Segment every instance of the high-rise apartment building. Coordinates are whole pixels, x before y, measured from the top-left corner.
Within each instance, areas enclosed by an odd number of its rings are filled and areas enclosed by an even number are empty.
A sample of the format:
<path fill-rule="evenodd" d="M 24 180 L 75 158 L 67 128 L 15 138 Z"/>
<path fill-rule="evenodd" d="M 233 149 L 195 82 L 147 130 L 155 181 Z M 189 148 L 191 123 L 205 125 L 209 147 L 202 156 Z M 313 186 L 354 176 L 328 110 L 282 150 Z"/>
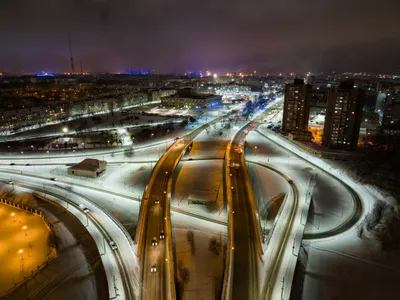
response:
<path fill-rule="evenodd" d="M 296 131 L 308 131 L 309 107 L 312 95 L 312 89 L 311 85 L 305 84 L 302 79 L 295 79 L 293 84 L 287 84 L 285 88 L 284 104 L 284 108 L 282 124 L 282 130 L 287 132 Z"/>
<path fill-rule="evenodd" d="M 354 88 L 354 85 L 352 81 L 341 82 L 339 88 L 330 89 L 328 96 L 328 105 L 325 120 L 323 141 L 323 145 L 330 148 L 344 149 L 347 150 L 355 149 L 357 146 L 362 116 L 362 110 L 365 99 L 365 94 L 363 90 Z"/>

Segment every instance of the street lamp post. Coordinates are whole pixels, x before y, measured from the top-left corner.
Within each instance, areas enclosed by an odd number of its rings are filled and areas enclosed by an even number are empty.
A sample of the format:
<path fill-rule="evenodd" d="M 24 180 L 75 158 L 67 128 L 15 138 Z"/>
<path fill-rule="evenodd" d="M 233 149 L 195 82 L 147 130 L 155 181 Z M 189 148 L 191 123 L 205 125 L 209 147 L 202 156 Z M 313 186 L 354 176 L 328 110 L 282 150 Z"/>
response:
<path fill-rule="evenodd" d="M 13 218 L 13 222 L 15 222 L 15 213 L 11 213 L 11 215 Z"/>
<path fill-rule="evenodd" d="M 23 250 L 21 249 L 20 248 L 19 252 L 22 260 L 24 260 L 23 254 Z"/>
<path fill-rule="evenodd" d="M 23 226 L 23 228 L 22 228 L 25 232 L 25 236 L 27 236 L 27 226 Z"/>

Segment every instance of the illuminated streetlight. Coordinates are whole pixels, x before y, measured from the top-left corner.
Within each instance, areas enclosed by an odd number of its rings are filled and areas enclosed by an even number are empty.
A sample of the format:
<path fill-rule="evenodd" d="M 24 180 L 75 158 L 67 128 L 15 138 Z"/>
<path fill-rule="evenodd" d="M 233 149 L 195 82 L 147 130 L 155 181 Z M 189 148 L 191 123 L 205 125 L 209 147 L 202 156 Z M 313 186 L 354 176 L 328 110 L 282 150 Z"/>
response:
<path fill-rule="evenodd" d="M 13 218 L 13 222 L 15 222 L 15 213 L 11 213 L 11 215 Z"/>
<path fill-rule="evenodd" d="M 63 127 L 62 130 L 65 134 L 66 133 L 68 132 L 68 128 L 67 127 Z"/>
<path fill-rule="evenodd" d="M 21 256 L 22 261 L 24 259 L 23 256 L 23 250 L 21 249 L 18 251 Z"/>
<path fill-rule="evenodd" d="M 27 237 L 27 226 L 23 226 L 23 228 L 21 229 L 25 230 L 25 234 Z"/>

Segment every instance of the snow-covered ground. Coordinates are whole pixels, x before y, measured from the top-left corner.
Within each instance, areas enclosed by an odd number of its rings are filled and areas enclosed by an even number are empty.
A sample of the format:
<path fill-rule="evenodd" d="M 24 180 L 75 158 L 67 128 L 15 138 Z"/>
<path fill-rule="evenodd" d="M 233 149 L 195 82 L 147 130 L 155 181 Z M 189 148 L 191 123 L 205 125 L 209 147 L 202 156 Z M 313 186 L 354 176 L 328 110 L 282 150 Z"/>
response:
<path fill-rule="evenodd" d="M 175 178 L 172 191 L 171 206 L 198 216 L 199 219 L 173 213 L 171 219 L 174 238 L 174 248 L 176 255 L 176 269 L 178 281 L 181 280 L 179 268 L 188 268 L 190 275 L 189 282 L 180 287 L 180 292 L 184 290 L 182 299 L 217 299 L 222 288 L 224 259 L 223 248 L 226 242 L 227 226 L 200 219 L 201 217 L 227 222 L 226 211 L 224 204 L 224 192 L 223 179 L 224 167 L 223 162 L 228 142 L 242 125 L 244 121 L 223 122 L 218 122 L 198 135 L 194 140 L 193 145 L 189 152 L 183 157 L 174 174 Z M 210 238 L 215 238 L 217 244 L 221 247 L 219 255 L 209 251 Z M 191 245 L 187 240 L 187 235 L 189 231 L 193 232 L 195 252 L 191 251 Z M 197 201 L 204 204 L 193 204 Z"/>
<path fill-rule="evenodd" d="M 305 231 L 307 233 L 319 233 L 330 230 L 338 226 L 348 218 L 353 211 L 354 205 L 353 199 L 351 195 L 341 183 L 312 165 L 280 147 L 275 143 L 267 139 L 257 132 L 253 130 L 247 137 L 247 141 L 252 151 L 253 155 L 248 156 L 248 160 L 264 162 L 275 167 L 291 177 L 294 181 L 299 189 L 300 193 L 304 195 L 309 187 L 309 181 L 312 174 L 316 174 L 316 184 L 312 190 L 312 203 L 310 212 Z M 270 186 L 267 180 L 263 180 L 266 186 Z"/>
<path fill-rule="evenodd" d="M 368 239 L 365 235 L 361 240 L 357 235 L 357 224 L 354 224 L 344 232 L 325 239 L 312 241 L 313 240 L 304 241 L 299 256 L 302 263 L 298 265 L 294 294 L 301 294 L 301 299 L 353 299 L 357 298 L 364 299 L 397 299 L 397 283 L 399 279 L 399 270 L 398 250 L 381 251 L 381 245 L 371 235 Z M 323 160 L 304 152 L 286 140 L 271 132 L 265 131 L 280 145 L 294 152 L 308 161 L 317 165 L 347 183 L 359 195 L 362 205 L 361 221 L 377 199 L 387 200 L 377 192 L 347 176 L 343 171 L 342 166 L 335 161 Z M 341 203 L 341 197 L 331 191 L 330 185 L 324 187 L 318 179 L 323 177 L 318 174 L 316 189 L 322 185 L 323 200 L 330 201 L 329 205 L 335 206 L 336 217 L 328 219 L 324 218 L 325 222 L 335 223 L 338 218 L 343 219 L 345 215 L 345 210 L 349 208 L 346 203 Z M 320 169 L 310 166 L 313 172 L 321 173 Z M 343 218 L 337 213 L 343 211 Z M 287 160 L 287 165 L 293 164 Z M 282 160 L 282 165 L 286 164 Z M 295 183 L 298 178 L 294 178 Z M 317 189 L 313 192 L 318 193 Z"/>
<path fill-rule="evenodd" d="M 303 271 L 299 273 L 297 280 L 302 280 L 304 284 L 301 292 L 297 290 L 301 295 L 300 299 L 312 300 L 327 299 L 359 299 L 374 300 L 378 299 L 393 300 L 398 299 L 398 282 L 400 282 L 400 266 L 399 251 L 393 251 L 383 252 L 378 244 L 372 240 L 360 239 L 357 237 L 356 230 L 352 230 L 341 236 L 327 240 L 308 242 L 303 243 L 304 248 L 300 259 L 306 267 Z"/>
<path fill-rule="evenodd" d="M 171 213 L 171 219 L 173 226 L 176 259 L 175 264 L 175 270 L 178 280 L 181 280 L 179 268 L 187 268 L 189 275 L 189 279 L 185 285 L 182 299 L 198 300 L 209 299 L 217 299 L 222 286 L 224 261 L 223 250 L 226 238 L 227 230 L 226 226 L 216 224 L 200 220 L 196 218 Z M 209 245 L 211 238 L 215 238 L 221 245 L 221 251 L 218 255 L 209 251 Z M 187 236 L 188 232 L 193 232 L 193 246 L 188 240 Z"/>

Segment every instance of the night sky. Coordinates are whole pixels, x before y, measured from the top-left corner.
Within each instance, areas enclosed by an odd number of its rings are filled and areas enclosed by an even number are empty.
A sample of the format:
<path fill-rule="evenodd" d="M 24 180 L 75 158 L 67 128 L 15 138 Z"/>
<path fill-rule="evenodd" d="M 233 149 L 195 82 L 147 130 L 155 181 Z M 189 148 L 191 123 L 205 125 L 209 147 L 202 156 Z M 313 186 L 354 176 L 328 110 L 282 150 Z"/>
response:
<path fill-rule="evenodd" d="M 76 69 L 80 70 L 81 60 L 85 71 L 123 71 L 127 68 L 152 68 L 158 73 L 187 71 L 200 69 L 214 71 L 251 71 L 255 69 L 259 72 L 322 71 L 400 71 L 400 0 L 281 0 L 275 1 L 261 0 L 21 0 L 0 0 L 0 71 L 21 72 L 51 71 L 56 72 L 70 71 L 69 64 L 68 32 L 71 32 Z"/>

